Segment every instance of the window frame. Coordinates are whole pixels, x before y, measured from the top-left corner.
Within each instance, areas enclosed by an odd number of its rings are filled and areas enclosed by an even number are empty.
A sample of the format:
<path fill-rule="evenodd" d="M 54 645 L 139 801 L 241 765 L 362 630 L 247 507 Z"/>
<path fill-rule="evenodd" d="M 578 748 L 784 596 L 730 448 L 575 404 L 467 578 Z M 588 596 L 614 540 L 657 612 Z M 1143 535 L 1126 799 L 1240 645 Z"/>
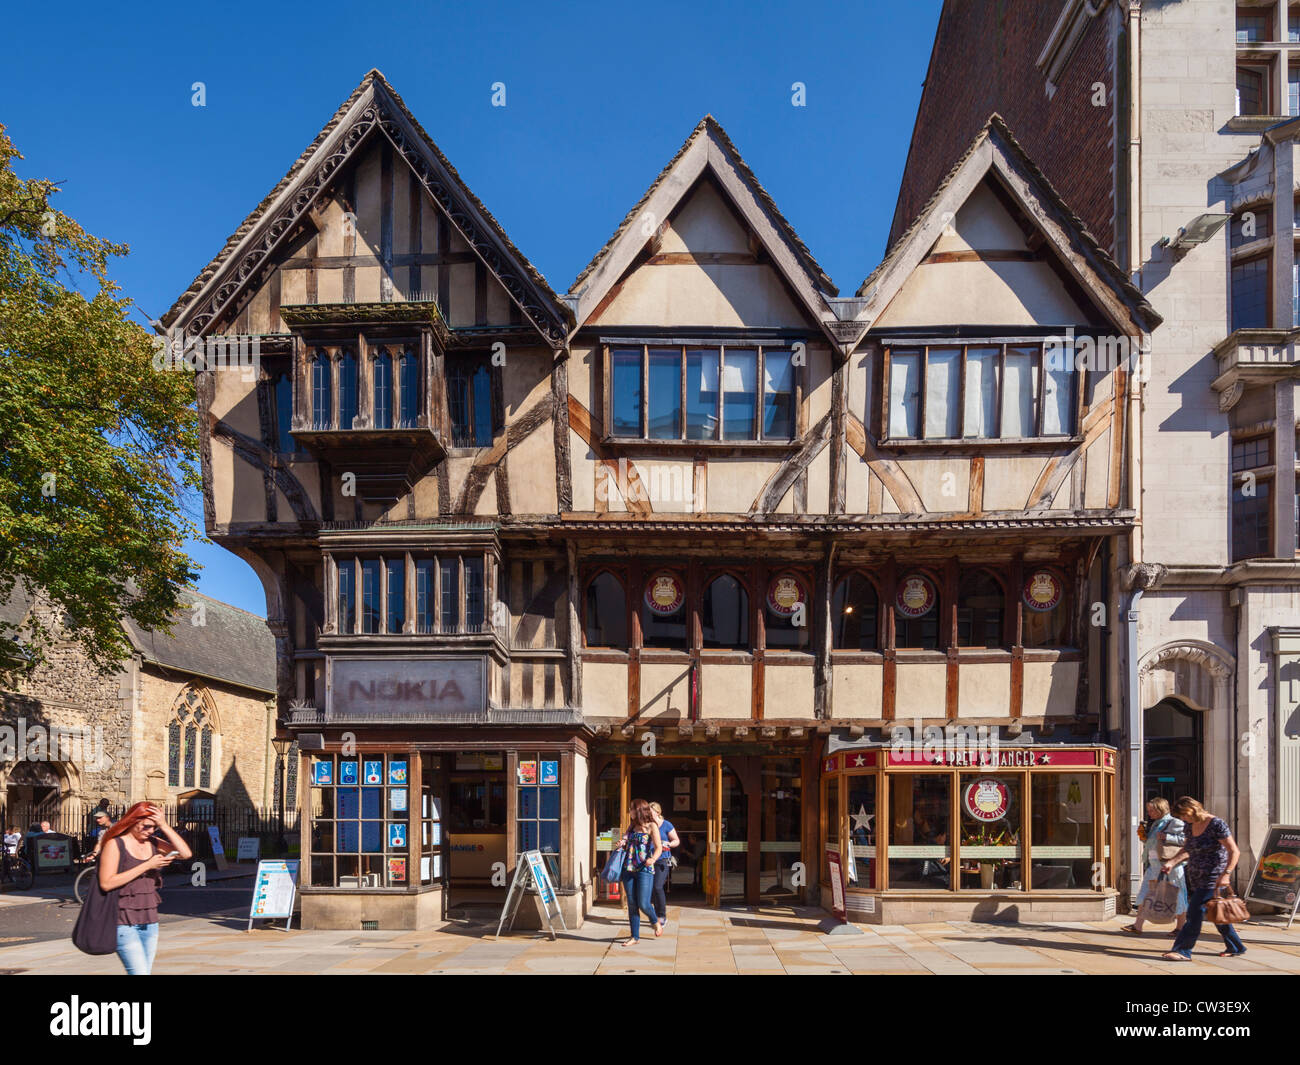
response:
<path fill-rule="evenodd" d="M 1071 414 L 1072 432 L 1046 435 L 1044 428 L 1047 392 L 1046 337 L 1019 339 L 927 338 L 910 342 L 901 338 L 884 341 L 882 345 L 882 368 L 879 404 L 880 444 L 887 446 L 911 446 L 923 445 L 984 447 L 1009 444 L 1078 442 L 1082 440 L 1080 429 L 1086 410 L 1084 402 L 1088 370 L 1077 366 L 1077 347 L 1071 357 L 1076 363 L 1071 369 L 1073 388 Z M 1018 349 L 1035 349 L 1031 369 L 1037 376 L 1034 400 L 1034 435 L 1010 437 L 1002 435 L 1007 356 Z M 957 437 L 930 437 L 925 435 L 929 401 L 928 387 L 930 352 L 960 349 L 960 355 L 956 395 L 949 398 L 956 408 Z M 998 349 L 996 394 L 994 401 L 994 433 L 982 436 L 966 436 L 966 388 L 970 350 Z M 920 362 L 916 424 L 919 436 L 892 436 L 890 420 L 892 391 L 891 366 L 895 353 L 920 353 Z"/>
<path fill-rule="evenodd" d="M 755 639 L 753 620 L 754 606 L 753 593 L 746 573 L 739 567 L 725 566 L 716 569 L 712 569 L 701 575 L 698 591 L 698 610 L 700 621 L 700 650 L 702 654 L 716 655 L 737 654 L 753 654 Z M 705 620 L 704 615 L 705 595 L 715 582 L 724 578 L 729 578 L 737 583 L 744 596 L 744 610 L 742 616 L 742 624 L 745 638 L 742 645 L 729 647 L 709 646 L 704 641 Z"/>
<path fill-rule="evenodd" d="M 645 445 L 651 447 L 706 449 L 773 447 L 792 448 L 800 444 L 805 431 L 802 414 L 806 384 L 806 337 L 788 337 L 778 340 L 763 338 L 630 340 L 602 339 L 602 442 L 614 445 Z M 726 439 L 725 394 L 726 353 L 728 348 L 755 353 L 754 436 L 740 439 Z M 702 349 L 716 351 L 718 358 L 718 383 L 716 407 L 716 435 L 712 438 L 690 438 L 687 398 L 689 352 Z M 679 358 L 678 434 L 674 437 L 649 437 L 649 378 L 650 352 L 661 354 L 668 350 L 676 350 Z M 792 422 L 790 436 L 768 436 L 764 429 L 766 405 L 769 394 L 766 390 L 766 358 L 769 353 L 792 354 L 797 343 L 805 346 L 805 364 L 791 363 L 791 386 Z M 614 430 L 613 359 L 615 351 L 621 351 L 640 350 L 640 406 L 637 435 L 616 434 Z M 773 391 L 772 396 L 788 394 Z"/>
<path fill-rule="evenodd" d="M 328 556 L 333 578 L 327 616 L 334 636 L 377 638 L 408 636 L 482 636 L 496 633 L 493 621 L 493 597 L 501 568 L 499 560 L 489 548 L 481 551 L 466 548 L 410 550 L 375 546 L 362 551 L 331 552 Z M 482 566 L 482 621 L 472 629 L 469 625 L 469 605 L 466 580 L 466 560 L 479 560 Z M 378 563 L 377 621 L 373 632 L 364 630 L 364 575 L 366 563 Z M 454 560 L 457 583 L 455 623 L 450 626 L 444 624 L 442 605 L 442 562 Z M 390 574 L 397 566 L 402 570 L 402 612 L 395 629 L 390 630 Z M 432 571 L 428 608 L 430 626 L 421 625 L 419 571 L 421 563 L 428 563 Z M 350 628 L 343 628 L 342 587 L 339 574 L 350 573 L 351 613 Z"/>
<path fill-rule="evenodd" d="M 1274 278 L 1273 256 L 1270 250 L 1263 253 L 1232 260 L 1229 267 L 1229 331 L 1234 333 L 1243 329 L 1268 329 L 1272 327 L 1273 317 L 1272 297 Z M 1235 286 L 1234 274 L 1237 270 L 1262 264 L 1263 268 L 1264 319 L 1262 324 L 1237 324 L 1238 302 Z"/>
<path fill-rule="evenodd" d="M 612 651 L 625 652 L 630 649 L 632 636 L 629 614 L 628 581 L 613 568 L 606 566 L 588 572 L 582 584 L 582 599 L 581 603 L 583 648 L 598 651 Z M 624 646 L 589 643 L 588 636 L 590 621 L 588 607 L 589 598 L 592 585 L 601 577 L 607 575 L 617 583 L 623 594 L 623 608 Z"/>
<path fill-rule="evenodd" d="M 504 413 L 501 407 L 501 384 L 498 367 L 494 364 L 490 353 L 481 351 L 455 352 L 446 354 L 444 365 L 444 390 L 448 433 L 451 450 L 462 452 L 478 451 L 491 446 L 499 434 L 504 431 Z M 477 443 L 478 433 L 474 385 L 474 379 L 480 368 L 486 370 L 487 403 L 490 422 L 486 436 L 487 443 Z M 452 370 L 454 366 L 458 373 L 465 372 L 467 434 L 458 435 L 452 408 Z M 459 442 L 467 438 L 469 443 Z"/>
<path fill-rule="evenodd" d="M 881 582 L 873 577 L 864 569 L 854 566 L 835 573 L 830 596 L 832 615 L 827 640 L 830 653 L 844 655 L 881 654 L 887 647 L 885 620 L 884 616 L 885 602 Z M 874 644 L 871 648 L 853 647 L 835 647 L 838 628 L 838 624 L 833 612 L 836 594 L 841 585 L 854 578 L 861 580 L 874 590 L 876 601 L 876 635 Z"/>

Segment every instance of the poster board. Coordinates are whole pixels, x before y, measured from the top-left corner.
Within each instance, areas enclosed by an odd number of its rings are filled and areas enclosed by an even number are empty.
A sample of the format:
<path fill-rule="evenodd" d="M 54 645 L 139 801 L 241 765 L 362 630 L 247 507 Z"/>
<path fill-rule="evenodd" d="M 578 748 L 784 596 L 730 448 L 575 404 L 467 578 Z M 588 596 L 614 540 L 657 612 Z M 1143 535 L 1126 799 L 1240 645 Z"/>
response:
<path fill-rule="evenodd" d="M 558 897 L 541 852 L 537 850 L 523 852 L 516 865 L 515 872 L 500 918 L 496 935 L 500 936 L 503 925 L 509 930 L 512 926 L 524 894 L 531 890 L 535 893 L 539 912 L 552 940 L 557 938 L 553 922 L 558 918 L 562 927 L 568 931 L 558 901 Z"/>
<path fill-rule="evenodd" d="M 251 837 L 240 837 L 238 841 L 237 862 L 254 861 L 260 859 L 260 837 L 255 836 Z"/>
<path fill-rule="evenodd" d="M 228 868 L 228 864 L 221 841 L 219 829 L 216 825 L 209 824 L 207 828 L 215 861 L 219 870 L 224 870 Z"/>
<path fill-rule="evenodd" d="M 827 855 L 832 893 L 832 913 L 842 921 L 847 921 L 844 881 L 840 855 L 838 851 L 828 851 Z"/>
<path fill-rule="evenodd" d="M 248 931 L 252 929 L 253 921 L 259 919 L 286 919 L 286 930 L 290 927 L 294 910 L 299 863 L 296 859 L 259 860 L 249 915 Z"/>
<path fill-rule="evenodd" d="M 1245 895 L 1245 899 L 1291 911 L 1286 928 L 1289 929 L 1295 917 L 1300 900 L 1300 825 L 1270 825 L 1265 841 Z"/>

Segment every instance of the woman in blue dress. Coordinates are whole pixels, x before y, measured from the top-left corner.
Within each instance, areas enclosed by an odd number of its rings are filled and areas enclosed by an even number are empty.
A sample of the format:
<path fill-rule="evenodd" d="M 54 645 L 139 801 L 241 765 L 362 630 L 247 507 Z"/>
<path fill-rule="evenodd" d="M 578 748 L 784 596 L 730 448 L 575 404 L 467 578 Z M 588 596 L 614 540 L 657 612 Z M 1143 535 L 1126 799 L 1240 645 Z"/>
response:
<path fill-rule="evenodd" d="M 1141 905 L 1152 886 L 1162 874 L 1161 848 L 1166 845 L 1181 846 L 1184 841 L 1184 824 L 1171 815 L 1168 800 L 1157 796 L 1146 803 L 1148 822 L 1144 844 L 1144 873 L 1142 885 L 1137 898 L 1137 914 L 1134 924 L 1125 927 L 1124 931 L 1141 935 L 1144 921 L 1140 911 Z M 1188 900 L 1183 864 L 1179 863 L 1165 876 L 1178 890 L 1174 935 L 1181 931 L 1185 923 Z"/>

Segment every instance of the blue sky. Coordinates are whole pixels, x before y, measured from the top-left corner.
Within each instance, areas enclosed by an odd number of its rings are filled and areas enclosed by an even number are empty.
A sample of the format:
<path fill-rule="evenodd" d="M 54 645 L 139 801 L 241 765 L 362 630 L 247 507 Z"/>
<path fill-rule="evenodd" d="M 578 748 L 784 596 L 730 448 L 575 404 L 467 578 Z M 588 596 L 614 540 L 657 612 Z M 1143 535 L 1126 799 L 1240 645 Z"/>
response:
<path fill-rule="evenodd" d="M 160 317 L 290 166 L 370 68 L 379 67 L 463 177 L 556 290 L 564 292 L 704 114 L 714 114 L 843 295 L 852 292 L 883 254 L 941 0 L 770 3 L 546 4 L 502 0 L 459 4 L 170 5 L 146 14 L 99 4 L 19 5 L 5 17 L 10 36 L 0 80 L 0 118 L 23 156 L 20 175 L 64 181 L 57 205 L 99 236 L 131 245 L 131 256 L 115 264 L 114 277 L 148 315 Z M 245 563 L 215 545 L 195 543 L 201 591 L 264 616 L 262 587 Z M 806 107 L 791 105 L 794 82 L 806 85 Z M 505 83 L 506 107 L 491 106 L 495 82 Z M 191 105 L 194 82 L 205 84 L 206 106 Z"/>

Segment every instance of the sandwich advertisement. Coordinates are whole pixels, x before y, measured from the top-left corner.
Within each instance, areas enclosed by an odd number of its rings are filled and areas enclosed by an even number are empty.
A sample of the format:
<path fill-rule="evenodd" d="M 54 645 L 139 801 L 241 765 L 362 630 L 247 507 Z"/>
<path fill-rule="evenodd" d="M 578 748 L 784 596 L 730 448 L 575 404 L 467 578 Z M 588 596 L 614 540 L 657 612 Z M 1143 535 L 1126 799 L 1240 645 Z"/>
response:
<path fill-rule="evenodd" d="M 1295 909 L 1300 888 L 1300 826 L 1275 825 L 1270 827 L 1248 890 L 1245 898 L 1291 910 Z"/>

